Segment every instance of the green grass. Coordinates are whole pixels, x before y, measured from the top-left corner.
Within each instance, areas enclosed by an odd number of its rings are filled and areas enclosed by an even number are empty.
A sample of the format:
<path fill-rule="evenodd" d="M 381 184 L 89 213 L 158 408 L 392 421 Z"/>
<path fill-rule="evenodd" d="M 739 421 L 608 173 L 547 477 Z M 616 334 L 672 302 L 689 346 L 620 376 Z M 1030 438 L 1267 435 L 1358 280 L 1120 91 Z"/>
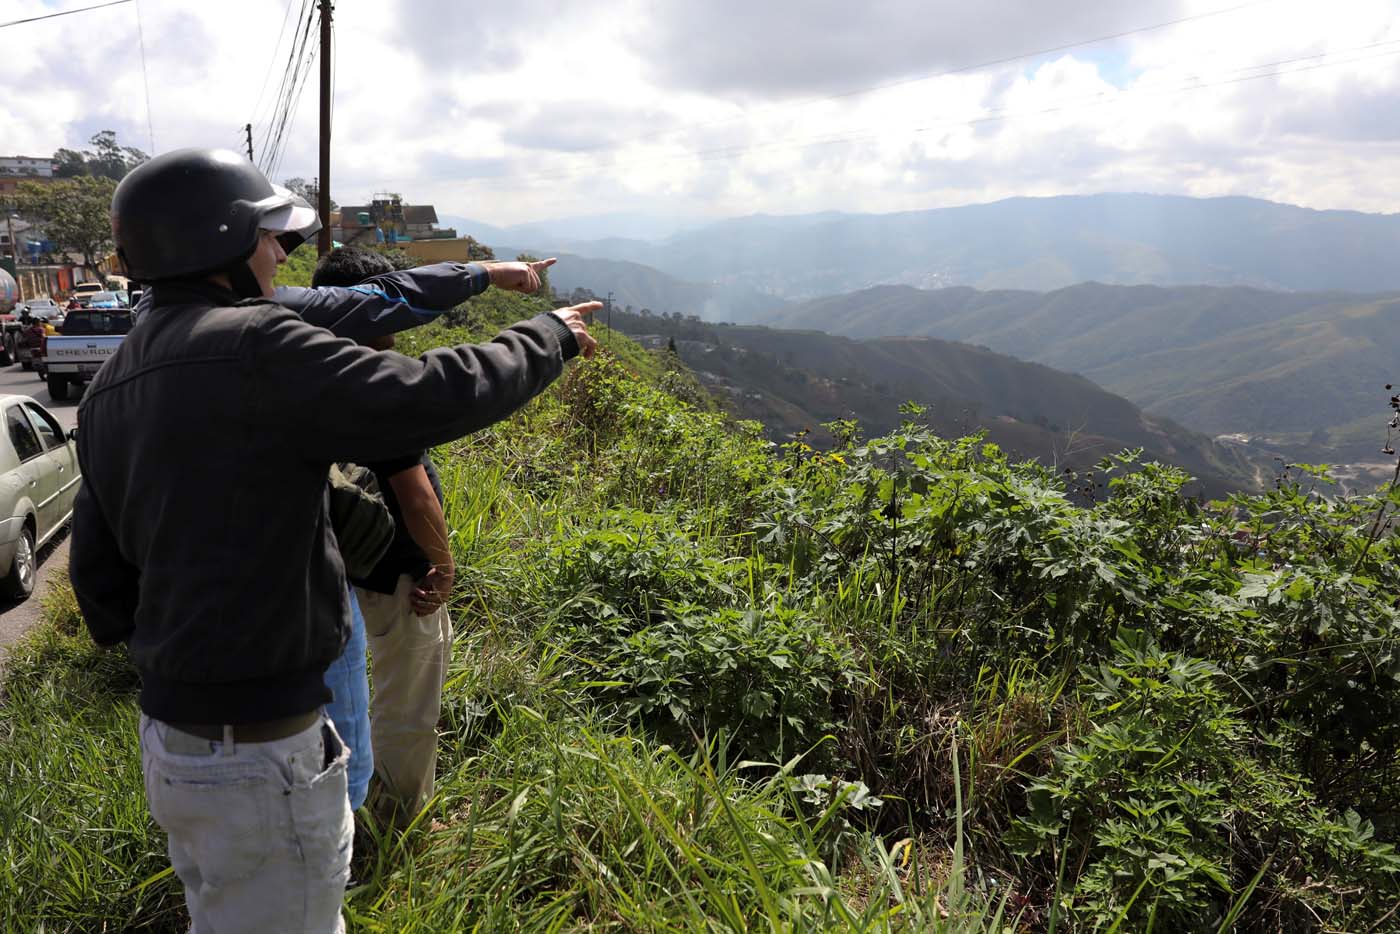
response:
<path fill-rule="evenodd" d="M 540 691 L 551 680 L 547 646 L 518 671 L 502 674 L 523 646 L 502 654 L 498 634 L 483 626 L 460 638 L 451 684 L 438 799 L 407 836 L 373 831 L 346 903 L 353 929 L 366 931 L 591 930 L 994 930 L 1000 902 L 962 889 L 957 858 L 929 877 L 924 863 L 889 853 L 878 838 L 864 838 L 847 853 L 845 870 L 837 875 L 822 858 L 824 813 L 804 817 L 782 769 L 730 760 L 719 742 L 682 752 L 596 718 L 572 703 L 568 684 L 554 684 L 551 717 L 521 702 L 521 681 Z M 0 865 L 0 910 L 9 930 L 184 929 L 182 894 L 167 865 L 161 835 L 146 812 L 136 740 L 135 675 L 122 652 L 104 652 L 49 621 L 15 654 L 5 680 L 0 819 L 6 828 Z M 494 696 L 490 710 L 473 701 L 466 717 L 461 700 Z"/>
<path fill-rule="evenodd" d="M 347 911 L 353 931 L 1284 931 L 1384 929 L 1399 900 L 1400 718 L 1397 542 L 1379 531 L 1398 506 L 1383 496 L 1324 498 L 1292 480 L 1263 495 L 1203 506 L 1178 495 L 1185 478 L 1171 468 L 1102 463 L 1095 478 L 1052 476 L 1036 465 L 1012 462 L 981 438 L 942 439 L 912 425 L 826 453 L 765 443 L 754 429 L 678 399 L 664 363 L 619 337 L 598 362 L 574 364 L 558 385 L 512 419 L 437 451 L 459 576 L 451 608 L 457 633 L 440 726 L 439 795 L 405 836 L 369 827 L 359 841 Z M 22 931 L 183 930 L 182 898 L 145 808 L 137 750 L 136 678 L 124 655 L 88 644 L 70 592 L 47 597 L 48 622 L 13 655 L 0 691 L 0 929 Z M 539 300 L 505 295 L 475 302 L 409 338 L 408 350 L 481 336 L 541 309 Z"/>

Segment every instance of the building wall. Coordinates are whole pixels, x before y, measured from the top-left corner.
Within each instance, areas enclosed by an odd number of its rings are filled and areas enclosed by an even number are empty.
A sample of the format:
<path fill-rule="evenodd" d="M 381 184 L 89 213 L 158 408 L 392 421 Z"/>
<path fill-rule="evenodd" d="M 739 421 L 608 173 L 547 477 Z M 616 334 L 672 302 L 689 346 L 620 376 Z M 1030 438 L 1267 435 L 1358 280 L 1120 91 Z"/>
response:
<path fill-rule="evenodd" d="M 447 240 L 415 240 L 396 245 L 410 255 L 426 263 L 441 262 L 468 262 L 468 241 L 464 238 Z"/>
<path fill-rule="evenodd" d="M 58 300 L 66 297 L 78 280 L 77 271 L 70 266 L 21 266 L 17 277 L 22 295 L 26 299 L 51 296 Z"/>
<path fill-rule="evenodd" d="M 0 175 L 28 177 L 53 177 L 53 159 L 44 157 L 4 156 L 0 158 Z"/>

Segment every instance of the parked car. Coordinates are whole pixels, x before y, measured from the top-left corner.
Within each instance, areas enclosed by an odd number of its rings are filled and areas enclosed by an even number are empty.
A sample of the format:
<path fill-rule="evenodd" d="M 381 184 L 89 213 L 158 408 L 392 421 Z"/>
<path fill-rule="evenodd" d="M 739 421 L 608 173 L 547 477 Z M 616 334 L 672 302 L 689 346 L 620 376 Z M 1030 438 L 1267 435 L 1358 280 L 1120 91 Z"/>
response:
<path fill-rule="evenodd" d="M 4 431 L 0 433 L 0 575 L 0 591 L 15 599 L 26 599 L 34 590 L 38 552 L 70 519 L 81 478 L 75 447 L 76 432 L 65 432 L 51 413 L 31 397 L 19 395 L 0 395 L 0 416 L 4 422 Z"/>
<path fill-rule="evenodd" d="M 46 297 L 27 300 L 18 307 L 21 313 L 27 308 L 31 315 L 52 320 L 54 316 L 61 314 L 61 306 L 51 298 Z"/>
<path fill-rule="evenodd" d="M 85 385 L 95 376 L 101 365 L 115 352 L 133 323 L 130 309 L 104 309 L 88 308 L 69 312 L 61 334 L 45 337 L 34 366 L 40 377 L 46 381 L 51 399 L 55 401 L 67 401 L 71 385 Z"/>

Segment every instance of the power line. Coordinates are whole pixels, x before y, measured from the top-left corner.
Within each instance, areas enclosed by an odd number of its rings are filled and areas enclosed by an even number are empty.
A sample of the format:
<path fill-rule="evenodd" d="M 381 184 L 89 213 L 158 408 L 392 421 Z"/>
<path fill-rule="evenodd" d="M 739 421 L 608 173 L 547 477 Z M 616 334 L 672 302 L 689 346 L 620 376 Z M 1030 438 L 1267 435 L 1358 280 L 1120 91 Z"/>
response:
<path fill-rule="evenodd" d="M 815 105 L 950 76 L 968 73 L 1015 62 L 1120 39 L 1139 34 L 1168 28 L 1196 21 L 1225 15 L 1278 0 L 1250 0 L 1230 7 L 1077 41 L 888 82 L 851 89 L 827 95 L 772 106 L 704 123 L 649 132 L 618 143 L 610 142 L 579 148 L 575 152 L 589 152 L 604 149 L 617 149 L 630 144 L 682 132 L 706 129 L 734 122 L 739 119 L 757 117 L 781 111 L 801 109 Z"/>
<path fill-rule="evenodd" d="M 263 172 L 269 177 L 274 177 L 279 169 L 285 145 L 285 136 L 288 125 L 294 120 L 302 89 L 316 55 L 316 46 L 309 39 L 316 8 L 313 0 L 304 0 L 298 32 L 294 34 L 291 51 L 278 92 L 273 115 L 265 130 L 263 146 Z"/>
<path fill-rule="evenodd" d="M 278 126 L 270 175 L 275 176 L 280 169 L 286 145 L 286 131 L 295 120 L 305 84 L 317 55 L 318 45 L 312 39 L 312 30 L 316 20 L 316 0 L 306 0 L 307 17 L 293 70 L 292 79 L 282 106 L 281 117 Z"/>
<path fill-rule="evenodd" d="M 283 74 L 270 106 L 272 108 L 261 135 L 259 150 L 262 154 L 263 164 L 269 168 L 272 154 L 272 141 L 279 123 L 287 89 L 302 51 L 298 43 L 306 18 L 306 0 L 303 0 L 297 20 L 297 24 L 292 33 L 288 53 L 288 59 L 283 69 Z"/>
<path fill-rule="evenodd" d="M 275 154 L 273 143 L 283 116 L 289 90 L 295 83 L 295 74 L 304 50 L 305 32 L 308 22 L 308 1 L 304 0 L 297 20 L 298 24 L 292 34 L 287 63 L 284 67 L 283 75 L 272 103 L 272 110 L 267 123 L 263 129 L 259 150 L 262 154 L 264 173 L 270 172 L 272 159 Z"/>
<path fill-rule="evenodd" d="M 1199 82 L 1200 76 L 1192 76 L 1192 83 L 1131 88 L 1110 97 L 1102 94 L 1079 98 L 1037 110 L 1018 112 L 1006 108 L 978 117 L 909 128 L 904 131 L 915 134 L 1069 111 L 1117 103 L 1129 96 L 1139 94 L 1175 94 L 1243 83 L 1256 80 L 1335 67 L 1400 54 L 1400 47 L 1339 61 L 1316 62 L 1319 58 L 1368 51 L 1400 44 L 1399 38 L 1349 48 L 1238 68 L 1225 73 L 1235 76 L 1207 82 Z M 612 171 L 694 159 L 702 161 L 739 156 L 754 152 L 801 149 L 847 142 L 860 142 L 879 138 L 880 133 L 866 132 L 853 134 L 840 134 L 796 140 L 777 140 L 765 143 L 724 147 L 610 164 L 605 167 Z M 575 169 L 554 173 L 506 176 L 514 181 L 543 181 L 573 178 L 583 174 Z M 1305 62 L 1315 62 L 1296 69 L 1284 67 Z M 1238 74 L 1270 69 L 1257 74 Z"/>
<path fill-rule="evenodd" d="M 287 3 L 278 36 L 266 71 L 256 99 L 251 111 L 252 122 L 256 120 L 272 72 L 275 66 L 295 0 L 287 0 Z"/>
<path fill-rule="evenodd" d="M 154 135 L 145 47 L 140 4 L 138 0 L 136 8 L 141 67 L 146 107 L 149 139 L 152 157 L 156 152 L 156 147 Z"/>
<path fill-rule="evenodd" d="M 1 23 L 0 28 L 3 28 L 80 13 L 101 9 L 127 3 L 134 2 L 134 0 L 112 0 L 110 2 L 37 16 Z"/>
<path fill-rule="evenodd" d="M 315 63 L 318 56 L 318 51 L 314 43 L 307 53 L 290 96 L 288 106 L 284 111 L 278 131 L 275 163 L 271 175 L 274 176 L 280 172 L 287 143 L 286 131 L 293 125 L 301 103 L 306 82 L 312 70 L 311 66 Z"/>

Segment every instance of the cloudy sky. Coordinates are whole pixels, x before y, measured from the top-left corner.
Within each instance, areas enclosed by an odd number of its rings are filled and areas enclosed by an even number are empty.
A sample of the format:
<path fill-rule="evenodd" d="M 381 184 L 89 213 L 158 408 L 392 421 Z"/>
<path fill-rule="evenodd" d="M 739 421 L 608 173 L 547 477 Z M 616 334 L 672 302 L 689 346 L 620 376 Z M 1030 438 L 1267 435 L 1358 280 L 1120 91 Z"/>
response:
<path fill-rule="evenodd" d="M 833 0 L 342 0 L 337 4 L 333 194 L 349 204 L 382 189 L 495 225 L 617 211 L 689 218 L 830 210 L 884 212 L 988 201 L 1009 196 L 1120 191 L 1253 196 L 1316 207 L 1400 213 L 1400 0 L 869 0 L 862 4 Z M 0 98 L 0 154 L 38 155 L 83 144 L 97 129 L 114 128 L 124 143 L 158 151 L 189 145 L 242 146 L 242 124 L 251 121 L 262 150 L 303 0 L 138 0 L 149 87 L 149 126 L 135 3 L 0 30 L 7 90 Z M 285 136 L 277 178 L 315 175 L 316 78 L 314 70 Z M 0 0 L 0 22 L 90 4 L 95 0 Z"/>

